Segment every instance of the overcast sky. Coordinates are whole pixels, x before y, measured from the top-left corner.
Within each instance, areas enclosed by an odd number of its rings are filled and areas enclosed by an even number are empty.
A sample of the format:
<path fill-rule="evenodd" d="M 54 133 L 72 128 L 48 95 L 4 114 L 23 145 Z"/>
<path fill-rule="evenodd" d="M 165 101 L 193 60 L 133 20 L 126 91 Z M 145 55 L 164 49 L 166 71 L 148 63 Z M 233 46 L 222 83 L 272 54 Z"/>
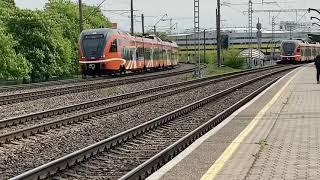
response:
<path fill-rule="evenodd" d="M 145 29 L 150 29 L 164 14 L 168 14 L 168 18 L 173 18 L 173 24 L 178 23 L 178 31 L 180 32 L 186 29 L 193 27 L 193 0 L 134 0 L 134 9 L 136 9 L 135 15 L 140 16 L 141 13 L 144 13 L 146 17 L 146 21 L 145 25 L 149 27 Z M 222 15 L 222 23 L 224 27 L 232 27 L 247 26 L 248 22 L 248 16 L 242 12 L 248 10 L 248 0 L 220 0 L 224 2 L 232 3 L 231 7 L 223 6 L 221 11 Z M 254 5 L 253 9 L 286 9 L 307 8 L 311 7 L 320 9 L 320 0 L 253 0 Z M 200 27 L 208 29 L 215 28 L 215 18 L 216 0 L 200 0 Z M 105 11 L 105 15 L 113 22 L 117 22 L 122 30 L 130 30 L 130 24 L 129 13 L 117 12 L 111 12 Z M 130 0 L 107 0 L 101 8 L 105 10 L 128 10 L 130 7 Z M 24 8 L 29 8 L 33 9 L 38 8 L 42 8 L 46 2 L 46 0 L 16 0 L 17 6 Z M 254 23 L 257 23 L 258 16 L 264 27 L 270 29 L 270 19 L 268 13 L 259 13 L 254 15 Z M 276 13 L 271 15 L 277 16 L 277 23 L 288 20 L 295 21 L 296 17 L 295 13 L 282 13 L 280 14 Z M 310 14 L 301 11 L 298 15 L 298 20 L 301 22 L 309 22 Z M 136 31 L 141 31 L 141 24 L 140 17 L 136 17 L 135 28 Z M 159 23 L 158 28 L 161 29 L 169 28 L 169 21 L 164 21 Z M 84 3 L 95 5 L 99 4 L 103 0 L 83 0 Z M 261 5 L 261 1 L 268 2 L 277 2 L 277 3 Z M 310 15 L 317 15 L 315 12 Z"/>

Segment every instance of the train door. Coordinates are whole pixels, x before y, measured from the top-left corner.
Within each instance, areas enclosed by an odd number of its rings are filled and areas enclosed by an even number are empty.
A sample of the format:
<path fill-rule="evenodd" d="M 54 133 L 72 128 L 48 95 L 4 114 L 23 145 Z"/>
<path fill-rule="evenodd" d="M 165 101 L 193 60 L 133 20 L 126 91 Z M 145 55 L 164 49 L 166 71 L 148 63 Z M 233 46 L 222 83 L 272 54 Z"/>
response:
<path fill-rule="evenodd" d="M 301 61 L 305 61 L 305 47 L 303 46 L 301 46 Z"/>

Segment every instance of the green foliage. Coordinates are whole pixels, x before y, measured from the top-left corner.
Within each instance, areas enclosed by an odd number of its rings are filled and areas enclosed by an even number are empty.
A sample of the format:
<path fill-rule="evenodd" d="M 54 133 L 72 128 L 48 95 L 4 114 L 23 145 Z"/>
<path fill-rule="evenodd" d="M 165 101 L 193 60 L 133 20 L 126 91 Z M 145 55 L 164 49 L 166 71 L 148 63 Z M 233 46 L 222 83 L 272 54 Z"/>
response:
<path fill-rule="evenodd" d="M 71 42 L 70 46 L 71 50 L 69 52 L 71 56 L 72 64 L 73 68 L 72 70 L 73 74 L 78 73 L 79 69 L 78 58 L 78 39 L 80 34 L 79 29 L 79 14 L 78 5 L 70 1 L 64 0 L 48 0 L 50 1 L 46 4 L 44 13 L 47 19 L 53 21 L 55 29 L 60 29 L 63 38 L 67 39 Z M 84 28 L 87 29 L 105 27 L 111 27 L 111 22 L 107 20 L 100 10 L 95 7 L 84 5 L 83 9 L 84 13 Z"/>
<path fill-rule="evenodd" d="M 0 0 L 0 41 L 0 59 L 2 64 L 0 78 L 24 78 L 29 75 L 33 81 L 39 81 L 46 80 L 54 76 L 68 76 L 72 74 L 77 74 L 79 70 L 77 49 L 78 51 L 79 25 L 79 18 L 78 5 L 68 0 L 49 0 L 44 9 L 45 10 L 28 10 L 18 9 L 15 5 L 14 0 Z M 85 5 L 84 10 L 85 28 L 111 27 L 111 23 L 105 18 L 100 10 L 95 7 Z M 3 24 L 1 27 L 1 20 Z"/>
<path fill-rule="evenodd" d="M 245 61 L 245 59 L 244 58 L 240 56 L 240 51 L 235 49 L 230 49 L 223 52 L 224 64 L 224 65 L 230 67 L 237 69 L 239 69 L 243 68 Z"/>
<path fill-rule="evenodd" d="M 0 0 L 3 2 L 11 6 L 12 7 L 16 6 L 15 5 L 15 1 L 13 0 Z"/>
<path fill-rule="evenodd" d="M 16 54 L 15 50 L 13 48 L 16 44 L 17 43 L 13 40 L 12 36 L 6 34 L 4 28 L 0 27 L 0 75 L 0 79 L 18 79 L 27 78 L 30 71 L 30 65 L 26 59 L 20 54 Z"/>
<path fill-rule="evenodd" d="M 9 17 L 13 14 L 16 9 L 15 5 L 14 0 L 0 0 L 0 21 L 6 21 L 8 17 Z"/>
<path fill-rule="evenodd" d="M 71 46 L 71 42 L 67 39 L 62 36 L 61 29 L 56 27 L 54 21 L 47 20 L 41 11 L 22 10 L 18 10 L 14 16 L 10 17 L 7 23 L 7 27 L 9 31 L 18 42 L 18 46 L 16 47 L 16 51 L 19 52 L 26 57 L 26 58 L 32 65 L 31 78 L 36 81 L 41 80 L 45 80 L 53 76 L 58 76 L 70 74 L 73 67 L 71 61 L 72 56 L 70 54 L 72 51 Z"/>
<path fill-rule="evenodd" d="M 200 54 L 201 63 L 210 64 L 215 64 L 216 62 L 217 56 L 216 51 L 206 51 L 206 55 L 204 57 L 204 51 L 201 51 Z M 189 52 L 189 63 L 198 63 L 198 54 L 196 54 L 193 52 Z M 188 58 L 188 53 L 185 51 L 180 51 L 179 61 L 182 62 L 187 62 Z"/>
<path fill-rule="evenodd" d="M 214 64 L 216 63 L 217 55 L 216 51 L 206 51 L 205 56 L 204 58 L 204 53 L 202 50 L 201 55 L 201 62 L 203 62 L 207 64 Z"/>

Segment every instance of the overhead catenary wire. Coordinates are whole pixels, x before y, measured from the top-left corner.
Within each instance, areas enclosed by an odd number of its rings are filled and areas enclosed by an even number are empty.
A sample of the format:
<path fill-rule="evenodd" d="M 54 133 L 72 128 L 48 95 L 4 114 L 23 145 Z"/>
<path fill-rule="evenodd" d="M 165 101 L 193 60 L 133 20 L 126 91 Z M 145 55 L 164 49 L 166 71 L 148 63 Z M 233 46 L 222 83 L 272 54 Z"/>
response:
<path fill-rule="evenodd" d="M 90 17 L 96 12 L 100 10 L 100 7 L 108 0 L 102 0 L 102 1 L 99 5 L 98 3 L 98 7 L 97 5 L 92 12 L 85 18 L 84 17 L 84 21 L 88 19 Z"/>

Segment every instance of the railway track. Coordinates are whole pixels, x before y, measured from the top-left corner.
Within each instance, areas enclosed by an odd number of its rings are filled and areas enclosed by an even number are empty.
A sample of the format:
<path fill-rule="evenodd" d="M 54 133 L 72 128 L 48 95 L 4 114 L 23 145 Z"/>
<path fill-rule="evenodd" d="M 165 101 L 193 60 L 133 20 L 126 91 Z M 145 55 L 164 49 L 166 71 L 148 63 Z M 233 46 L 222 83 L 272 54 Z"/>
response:
<path fill-rule="evenodd" d="M 37 88 L 54 86 L 66 84 L 78 83 L 83 82 L 87 82 L 99 80 L 101 80 L 104 78 L 90 78 L 86 79 L 74 78 L 76 79 L 71 79 L 52 81 L 42 82 L 36 83 L 24 84 L 5 86 L 0 86 L 0 93 L 7 92 L 22 90 L 33 89 Z"/>
<path fill-rule="evenodd" d="M 93 82 L 93 81 L 109 79 L 114 79 L 114 77 L 96 77 L 98 78 L 93 78 L 83 79 L 79 78 L 71 79 L 60 80 L 43 82 L 26 84 L 13 85 L 7 86 L 0 86 L 0 93 L 16 91 L 23 90 L 34 89 L 43 87 L 47 87 L 54 86 L 71 84 L 78 83 Z M 131 75 L 135 73 L 128 73 L 130 74 L 123 75 L 117 78 L 123 78 L 133 76 Z M 180 63 L 180 67 L 178 65 L 177 68 L 178 68 L 182 68 Z M 139 76 L 138 74 L 137 76 Z"/>
<path fill-rule="evenodd" d="M 101 81 L 95 82 L 94 80 L 90 81 L 84 81 L 88 83 L 77 85 L 71 85 L 66 87 L 50 89 L 40 90 L 28 92 L 10 94 L 8 95 L 0 95 L 0 106 L 10 104 L 39 99 L 68 94 L 94 90 L 100 89 L 117 86 L 127 84 L 156 79 L 161 78 L 169 77 L 193 72 L 195 68 L 190 68 L 192 69 L 188 69 L 177 71 L 166 73 L 154 74 L 139 76 L 131 76 L 127 78 L 110 80 L 105 81 Z"/>
<path fill-rule="evenodd" d="M 200 88 L 215 83 L 243 76 L 265 71 L 271 71 L 282 66 L 277 66 L 273 67 L 270 67 L 246 71 L 233 73 L 218 76 L 186 81 L 139 91 L 125 94 L 102 99 L 98 100 L 65 107 L 40 112 L 18 117 L 8 119 L 0 121 L 0 144 L 8 143 L 13 140 L 29 136 L 60 127 L 67 124 L 71 124 L 87 120 L 97 116 L 118 111 L 151 101 L 187 91 L 193 89 Z M 119 101 L 121 103 L 115 103 Z"/>
<path fill-rule="evenodd" d="M 283 73 L 297 67 L 291 67 L 289 68 L 282 68 L 272 72 L 255 78 L 237 85 L 205 98 L 138 126 L 95 144 L 44 165 L 13 178 L 14 179 L 32 179 L 45 178 L 49 175 L 55 175 L 55 177 L 72 178 L 89 178 L 100 177 L 113 179 L 122 177 L 124 179 L 137 179 L 144 178 L 169 160 L 200 136 L 219 123 L 226 117 L 277 80 Z M 215 113 L 215 118 L 208 120 L 208 117 Z M 216 112 L 212 112 L 212 107 L 219 107 Z M 226 104 L 231 105 L 226 108 Z"/>

